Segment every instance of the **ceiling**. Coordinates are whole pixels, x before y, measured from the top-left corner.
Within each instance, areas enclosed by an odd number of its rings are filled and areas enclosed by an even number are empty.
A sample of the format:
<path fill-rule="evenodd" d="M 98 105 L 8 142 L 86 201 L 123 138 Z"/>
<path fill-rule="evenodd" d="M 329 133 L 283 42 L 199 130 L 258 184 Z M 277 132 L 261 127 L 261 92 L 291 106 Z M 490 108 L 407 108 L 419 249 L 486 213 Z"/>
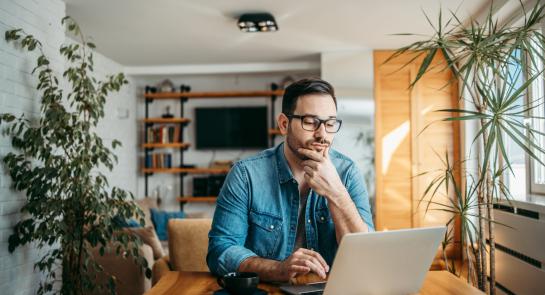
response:
<path fill-rule="evenodd" d="M 275 62 L 318 61 L 322 52 L 369 49 L 397 48 L 417 39 L 411 37 L 390 35 L 397 33 L 415 33 L 428 34 L 432 32 L 422 11 L 427 13 L 432 20 L 436 20 L 440 8 L 458 11 L 458 15 L 463 21 L 485 9 L 489 0 L 347 0 L 343 1 L 321 0 L 276 1 L 250 0 L 225 1 L 217 0 L 66 0 L 66 13 L 77 20 L 85 34 L 91 36 L 102 54 L 126 66 L 149 66 Z M 246 12 L 270 12 L 275 16 L 280 31 L 267 33 L 242 33 L 236 25 L 237 16 Z"/>

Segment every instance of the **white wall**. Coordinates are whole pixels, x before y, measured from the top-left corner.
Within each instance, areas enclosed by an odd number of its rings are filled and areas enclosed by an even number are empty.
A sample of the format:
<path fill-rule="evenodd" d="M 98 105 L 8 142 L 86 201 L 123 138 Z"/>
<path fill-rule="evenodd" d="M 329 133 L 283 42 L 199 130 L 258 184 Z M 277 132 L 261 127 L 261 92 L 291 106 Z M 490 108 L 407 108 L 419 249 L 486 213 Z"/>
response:
<path fill-rule="evenodd" d="M 119 187 L 129 191 L 137 198 L 137 179 L 138 159 L 137 128 L 137 106 L 135 102 L 137 93 L 135 81 L 131 77 L 127 77 L 129 83 L 121 88 L 119 92 L 109 95 L 106 101 L 105 110 L 105 116 L 98 124 L 97 131 L 102 137 L 109 148 L 112 140 L 117 139 L 122 143 L 122 147 L 117 147 L 114 151 L 118 158 L 118 163 L 110 173 L 107 169 L 102 170 L 107 176 L 110 185 Z M 95 53 L 95 73 L 97 78 L 103 78 L 107 75 L 117 74 L 123 71 L 123 67 L 114 61 L 100 54 Z"/>
<path fill-rule="evenodd" d="M 11 112 L 15 114 L 25 113 L 30 116 L 35 116 L 39 110 L 39 100 L 34 89 L 36 79 L 29 74 L 35 63 L 35 54 L 28 55 L 5 41 L 4 32 L 9 29 L 20 28 L 42 40 L 46 53 L 52 57 L 52 65 L 55 70 L 62 70 L 63 65 L 58 54 L 58 47 L 64 40 L 64 31 L 60 24 L 60 20 L 65 14 L 65 4 L 61 1 L 8 1 L 2 0 L 0 6 L 0 112 Z M 19 211 L 24 202 L 24 196 L 9 189 L 11 182 L 3 164 L 0 164 L 0 288 L 2 294 L 32 294 L 36 293 L 37 282 L 40 278 L 39 274 L 33 271 L 33 264 L 39 257 L 37 251 L 29 247 L 18 248 L 12 255 L 8 251 L 8 238 L 12 231 L 12 227 L 21 217 Z M 0 134 L 0 159 L 11 150 L 8 138 Z"/>
<path fill-rule="evenodd" d="M 39 95 L 35 90 L 37 79 L 29 74 L 35 63 L 36 55 L 24 52 L 10 44 L 6 43 L 3 36 L 7 29 L 22 28 L 28 33 L 32 34 L 44 44 L 45 54 L 49 56 L 54 70 L 60 72 L 64 69 L 65 65 L 58 52 L 60 45 L 66 41 L 65 32 L 60 23 L 65 14 L 65 4 L 62 0 L 17 1 L 1 0 L 0 5 L 0 74 L 0 113 L 9 112 L 16 114 L 24 113 L 28 117 L 37 117 L 39 110 Z M 23 195 L 10 189 L 11 182 L 4 165 L 0 165 L 0 294 L 35 294 L 40 276 L 33 268 L 33 264 L 40 256 L 36 249 L 29 247 L 18 248 L 12 255 L 8 251 L 8 238 L 12 231 L 12 226 L 21 219 L 20 209 L 25 199 Z M 123 142 L 123 148 L 118 148 L 119 164 L 112 173 L 108 173 L 111 184 L 120 186 L 133 192 L 136 192 L 136 128 L 134 119 L 135 107 L 133 103 L 135 95 L 133 85 L 123 87 L 121 93 L 111 96 L 108 101 L 106 109 L 106 117 L 97 131 L 108 141 L 116 137 Z M 120 65 L 98 54 L 95 57 L 97 77 L 123 70 Z M 11 151 L 9 139 L 0 134 L 0 159 Z M 117 108 L 128 109 L 129 117 L 125 119 L 117 119 Z"/>
<path fill-rule="evenodd" d="M 143 93 L 146 85 L 156 85 L 168 77 L 176 87 L 185 84 L 190 86 L 192 91 L 229 91 L 270 90 L 270 83 L 280 83 L 289 73 L 248 73 L 244 74 L 215 74 L 135 77 L 138 93 L 134 100 L 138 102 L 137 115 L 139 119 L 145 117 Z M 192 120 L 190 124 L 184 129 L 184 141 L 193 144 L 184 154 L 184 164 L 194 164 L 200 167 L 207 167 L 210 163 L 214 154 L 212 150 L 196 150 L 194 145 L 196 141 L 195 136 L 194 111 L 196 107 L 208 106 L 212 107 L 231 106 L 270 106 L 271 98 L 230 98 L 226 99 L 200 99 L 188 100 L 184 106 L 184 116 Z M 179 184 L 179 174 L 155 174 L 149 177 L 149 188 L 148 195 L 152 195 L 154 188 L 172 185 L 172 189 L 168 195 L 162 197 L 162 209 L 169 210 L 179 210 L 179 205 L 174 198 L 180 195 Z M 157 100 L 150 105 L 150 117 L 160 117 L 165 111 L 167 105 L 171 106 L 171 112 L 176 116 L 180 116 L 180 103 L 176 100 L 163 101 Z M 214 160 L 231 160 L 235 161 L 258 153 L 261 150 L 216 150 Z M 199 203 L 192 203 L 185 206 L 185 212 L 204 212 L 211 217 L 215 208 L 215 204 Z M 192 195 L 192 175 L 184 178 L 184 195 Z M 143 174 L 139 173 L 138 180 L 138 198 L 145 197 Z M 318 77 L 320 73 L 310 72 L 308 73 L 290 73 L 295 78 L 300 78 L 310 76 Z M 175 150 L 165 150 L 161 152 L 173 152 L 173 166 L 179 165 L 179 151 Z M 143 124 L 138 122 L 138 143 L 143 142 Z M 280 113 L 282 97 L 278 97 L 275 106 L 276 113 L 275 118 Z M 143 150 L 139 148 L 140 162 L 139 162 L 141 168 L 144 154 Z M 276 144 L 281 142 L 282 138 L 277 136 Z"/>
<path fill-rule="evenodd" d="M 374 195 L 374 144 L 370 145 L 362 141 L 357 141 L 358 136 L 362 135 L 374 143 L 374 126 L 373 69 L 373 50 L 359 50 L 356 51 L 325 52 L 321 54 L 321 77 L 335 87 L 338 105 L 338 117 L 343 120 L 343 124 L 333 143 L 333 147 L 350 157 L 357 163 L 367 182 L 370 195 Z"/>

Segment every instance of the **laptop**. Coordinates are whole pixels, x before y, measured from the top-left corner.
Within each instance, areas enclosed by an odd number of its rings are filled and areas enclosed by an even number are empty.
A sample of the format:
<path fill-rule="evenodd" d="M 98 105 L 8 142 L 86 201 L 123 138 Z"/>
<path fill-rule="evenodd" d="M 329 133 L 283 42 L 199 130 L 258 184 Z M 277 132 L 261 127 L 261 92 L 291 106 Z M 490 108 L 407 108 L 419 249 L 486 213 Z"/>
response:
<path fill-rule="evenodd" d="M 414 294 L 419 292 L 431 264 L 447 228 L 443 226 L 439 227 L 419 228 L 378 232 L 346 234 L 340 244 L 333 264 L 330 271 L 328 281 L 326 282 L 297 286 L 280 286 L 281 290 L 288 294 L 297 295 L 342 294 L 349 295 L 374 294 L 387 295 Z"/>

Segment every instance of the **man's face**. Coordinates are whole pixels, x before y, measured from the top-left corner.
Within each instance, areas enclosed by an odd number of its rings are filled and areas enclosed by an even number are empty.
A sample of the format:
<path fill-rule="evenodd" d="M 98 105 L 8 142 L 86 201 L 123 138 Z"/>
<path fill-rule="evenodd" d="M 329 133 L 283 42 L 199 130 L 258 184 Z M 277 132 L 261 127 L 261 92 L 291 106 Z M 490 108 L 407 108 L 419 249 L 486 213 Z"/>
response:
<path fill-rule="evenodd" d="M 332 143 L 335 133 L 330 133 L 326 132 L 324 124 L 320 124 L 319 128 L 314 131 L 310 131 L 303 129 L 301 122 L 302 119 L 292 118 L 289 123 L 286 138 L 287 145 L 290 149 L 299 159 L 304 160 L 309 159 L 297 151 L 298 148 L 305 148 L 315 150 L 321 152 Z M 332 97 L 326 94 L 311 94 L 300 97 L 297 101 L 295 110 L 293 115 L 297 115 L 302 116 L 306 115 L 315 116 L 322 120 L 336 118 L 337 114 L 335 104 Z"/>

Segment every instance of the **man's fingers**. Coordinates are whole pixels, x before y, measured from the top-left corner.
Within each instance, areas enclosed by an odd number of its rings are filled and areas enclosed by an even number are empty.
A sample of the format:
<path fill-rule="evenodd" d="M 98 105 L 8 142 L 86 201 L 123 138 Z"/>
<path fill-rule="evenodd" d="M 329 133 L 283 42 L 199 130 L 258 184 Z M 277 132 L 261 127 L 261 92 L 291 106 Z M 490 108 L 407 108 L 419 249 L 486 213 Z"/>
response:
<path fill-rule="evenodd" d="M 314 172 L 315 172 L 311 167 L 307 166 L 303 166 L 303 169 L 306 174 L 312 177 L 313 175 L 314 177 Z"/>
<path fill-rule="evenodd" d="M 323 267 L 327 273 L 329 271 L 329 267 L 325 260 L 318 252 L 311 250 L 307 249 L 304 249 L 306 254 L 315 258 L 316 258 Z"/>
<path fill-rule="evenodd" d="M 311 270 L 322 278 L 325 279 L 326 277 L 326 273 L 324 268 L 320 265 L 319 261 L 311 256 L 306 256 L 309 258 L 305 260 L 304 261 L 305 265 L 309 267 Z"/>
<path fill-rule="evenodd" d="M 313 270 L 308 266 L 306 264 L 304 260 L 302 259 L 294 259 L 291 261 L 291 265 L 289 265 L 288 270 L 290 277 L 294 277 L 298 274 L 306 274 Z"/>
<path fill-rule="evenodd" d="M 299 148 L 298 151 L 299 152 L 304 155 L 313 160 L 318 161 L 322 161 L 323 159 L 323 155 L 320 153 L 316 151 L 304 148 Z"/>
<path fill-rule="evenodd" d="M 324 149 L 323 154 L 323 156 L 326 158 L 330 157 L 329 156 L 330 145 L 329 147 L 329 145 Z"/>
<path fill-rule="evenodd" d="M 306 273 L 310 271 L 314 272 L 324 280 L 326 278 L 326 274 L 329 270 L 328 265 L 318 252 L 303 248 L 300 248 L 292 254 L 292 258 L 290 262 L 290 267 L 292 267 L 294 271 L 301 273 Z"/>
<path fill-rule="evenodd" d="M 306 160 L 301 162 L 301 166 L 309 166 L 311 168 L 315 170 L 318 169 L 319 163 L 317 161 L 311 160 Z"/>
<path fill-rule="evenodd" d="M 317 191 L 320 189 L 320 180 L 318 177 L 312 176 L 305 172 L 304 175 L 304 177 L 310 187 L 314 190 L 319 194 L 321 194 Z"/>
<path fill-rule="evenodd" d="M 317 183 L 312 176 L 305 172 L 304 175 L 304 177 L 308 184 L 311 188 L 315 186 Z"/>
<path fill-rule="evenodd" d="M 309 250 L 302 248 L 301 248 L 295 253 L 294 254 L 294 259 L 291 261 L 292 265 L 302 265 L 310 267 L 313 271 L 319 275 L 322 273 L 325 275 L 326 271 L 326 267 L 323 267 L 328 265 L 324 262 L 322 265 L 322 262 L 316 257 L 312 255 L 307 254 Z M 319 254 L 313 251 L 310 251 L 314 253 Z"/>
<path fill-rule="evenodd" d="M 296 274 L 305 274 L 311 271 L 311 270 L 308 266 L 300 265 L 290 265 L 288 269 L 288 270 L 292 275 L 292 276 Z"/>
<path fill-rule="evenodd" d="M 326 274 L 326 267 L 324 267 L 317 257 L 312 256 L 314 255 L 309 255 L 305 252 L 301 252 L 293 262 L 294 264 L 301 265 L 305 265 L 311 268 L 311 270 L 320 276 L 320 277 L 325 278 Z"/>

